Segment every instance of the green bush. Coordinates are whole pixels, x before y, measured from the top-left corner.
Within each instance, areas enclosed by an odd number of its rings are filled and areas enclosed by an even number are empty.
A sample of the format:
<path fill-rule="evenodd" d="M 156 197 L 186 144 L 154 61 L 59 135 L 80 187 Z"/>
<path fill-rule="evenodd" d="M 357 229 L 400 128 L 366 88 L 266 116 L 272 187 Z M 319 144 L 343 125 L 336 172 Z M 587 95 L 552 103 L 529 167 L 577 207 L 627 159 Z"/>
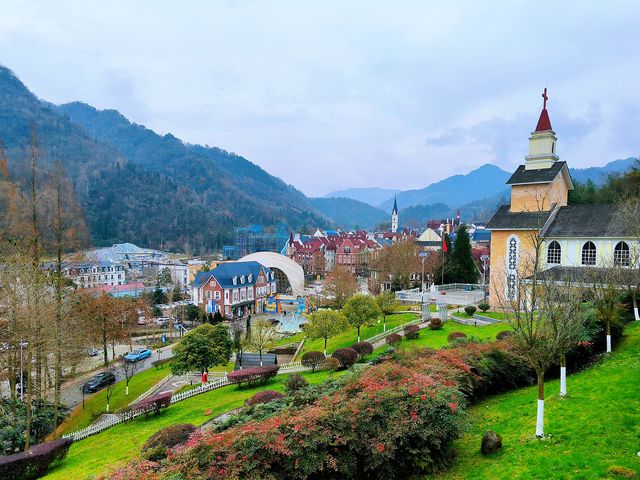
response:
<path fill-rule="evenodd" d="M 192 433 L 197 430 L 197 427 L 191 424 L 174 424 L 158 431 L 151 436 L 145 443 L 142 448 L 141 453 L 142 457 L 151 461 L 158 461 L 166 458 L 166 450 L 187 441 Z"/>
<path fill-rule="evenodd" d="M 490 309 L 490 305 L 487 303 L 480 303 L 478 306 L 478 307 L 483 313 L 489 310 Z"/>
<path fill-rule="evenodd" d="M 285 383 L 285 390 L 288 395 L 291 395 L 308 386 L 308 382 L 304 377 L 299 374 L 295 373 L 296 374 L 289 375 Z"/>
<path fill-rule="evenodd" d="M 469 306 L 464 307 L 464 310 L 468 316 L 473 316 L 477 310 L 477 308 L 476 307 L 472 305 L 467 305 Z"/>

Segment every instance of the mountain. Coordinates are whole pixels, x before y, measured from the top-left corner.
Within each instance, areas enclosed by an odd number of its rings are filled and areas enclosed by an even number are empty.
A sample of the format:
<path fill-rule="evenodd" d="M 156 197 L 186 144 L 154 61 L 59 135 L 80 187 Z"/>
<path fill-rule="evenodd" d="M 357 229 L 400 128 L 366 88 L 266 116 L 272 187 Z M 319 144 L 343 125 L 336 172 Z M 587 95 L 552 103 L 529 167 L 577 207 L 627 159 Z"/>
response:
<path fill-rule="evenodd" d="M 383 211 L 366 203 L 349 198 L 314 198 L 310 200 L 315 208 L 329 218 L 332 219 L 337 226 L 347 230 L 360 229 L 367 229 L 374 228 L 381 223 L 386 221 L 390 215 Z"/>
<path fill-rule="evenodd" d="M 36 133 L 42 167 L 49 168 L 54 158 L 60 160 L 69 176 L 91 232 L 94 245 L 104 245 L 127 241 L 150 247 L 212 249 L 232 240 L 233 226 L 254 223 L 270 224 L 283 222 L 295 229 L 327 225 L 330 221 L 317 211 L 302 193 L 243 158 L 220 149 L 185 144 L 171 134 L 162 136 L 144 127 L 130 122 L 115 110 L 99 111 L 85 104 L 77 103 L 55 106 L 39 99 L 8 69 L 0 66 L 0 137 L 7 151 L 12 172 L 18 180 L 26 178 L 26 157 L 32 125 Z"/>
<path fill-rule="evenodd" d="M 372 187 L 373 188 L 353 188 L 332 192 L 324 195 L 324 198 L 349 198 L 374 206 L 380 205 L 401 191 L 401 190 Z"/>
<path fill-rule="evenodd" d="M 448 217 L 452 218 L 455 214 L 448 205 L 441 203 L 435 203 L 437 204 L 425 205 L 416 205 L 399 210 L 399 222 L 401 227 L 423 228 L 429 219 L 443 219 Z"/>
<path fill-rule="evenodd" d="M 494 165 L 486 164 L 464 175 L 455 175 L 430 185 L 422 189 L 402 191 L 396 195 L 398 205 L 400 209 L 416 205 L 427 205 L 441 203 L 454 207 L 499 193 L 505 188 L 505 183 L 511 174 Z M 378 206 L 386 211 L 391 209 L 394 199 L 390 198 Z"/>
<path fill-rule="evenodd" d="M 638 157 L 627 157 L 629 158 L 612 161 L 601 167 L 592 167 L 581 169 L 571 168 L 570 172 L 573 179 L 583 183 L 587 182 L 589 180 L 593 181 L 596 185 L 602 185 L 606 180 L 608 175 L 616 173 L 623 173 L 630 169 L 638 159 Z"/>

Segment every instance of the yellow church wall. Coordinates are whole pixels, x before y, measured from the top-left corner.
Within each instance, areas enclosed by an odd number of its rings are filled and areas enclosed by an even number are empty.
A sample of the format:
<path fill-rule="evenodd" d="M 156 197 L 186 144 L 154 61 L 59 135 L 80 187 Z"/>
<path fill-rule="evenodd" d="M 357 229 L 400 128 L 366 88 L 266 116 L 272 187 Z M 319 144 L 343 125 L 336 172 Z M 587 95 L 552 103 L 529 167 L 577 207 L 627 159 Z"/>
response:
<path fill-rule="evenodd" d="M 551 183 L 526 185 L 513 185 L 511 189 L 511 212 L 520 212 L 527 211 L 531 212 L 542 211 L 548 211 L 555 202 L 559 206 L 566 206 L 568 199 L 568 188 L 561 174 L 559 174 Z"/>

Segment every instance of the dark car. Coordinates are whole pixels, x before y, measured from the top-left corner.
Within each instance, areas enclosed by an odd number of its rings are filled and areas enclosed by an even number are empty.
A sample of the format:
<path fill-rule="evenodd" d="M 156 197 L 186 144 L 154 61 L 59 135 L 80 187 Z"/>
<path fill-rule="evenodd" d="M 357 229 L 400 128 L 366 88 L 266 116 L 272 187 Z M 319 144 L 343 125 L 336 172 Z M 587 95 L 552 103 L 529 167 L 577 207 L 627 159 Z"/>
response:
<path fill-rule="evenodd" d="M 103 388 L 116 382 L 116 378 L 114 373 L 110 372 L 102 372 L 97 374 L 89 380 L 83 385 L 82 389 L 84 393 L 92 393 L 97 391 Z"/>

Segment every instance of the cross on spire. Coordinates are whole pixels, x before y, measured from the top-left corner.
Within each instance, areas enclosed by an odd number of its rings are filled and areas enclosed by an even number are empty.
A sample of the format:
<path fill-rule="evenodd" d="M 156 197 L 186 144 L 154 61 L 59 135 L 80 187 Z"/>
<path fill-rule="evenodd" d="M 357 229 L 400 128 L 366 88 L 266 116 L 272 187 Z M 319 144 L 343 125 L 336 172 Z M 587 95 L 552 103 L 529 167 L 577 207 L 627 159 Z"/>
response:
<path fill-rule="evenodd" d="M 543 99 L 543 109 L 546 109 L 546 104 L 548 99 L 547 92 L 547 88 L 545 87 L 542 95 Z"/>

